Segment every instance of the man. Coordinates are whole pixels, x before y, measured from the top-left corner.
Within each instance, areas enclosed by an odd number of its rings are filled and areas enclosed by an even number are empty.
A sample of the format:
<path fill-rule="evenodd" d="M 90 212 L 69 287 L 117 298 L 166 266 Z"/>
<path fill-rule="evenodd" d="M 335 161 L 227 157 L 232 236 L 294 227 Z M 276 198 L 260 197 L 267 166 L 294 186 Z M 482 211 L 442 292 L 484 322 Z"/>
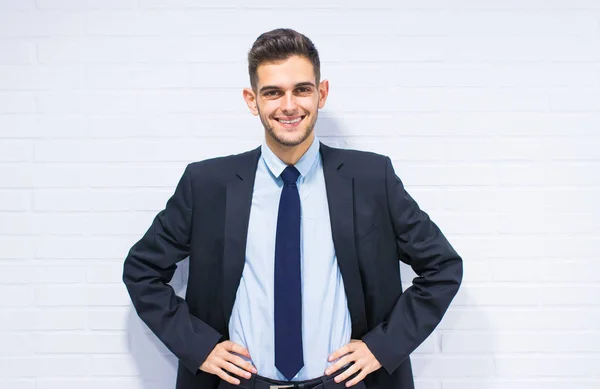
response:
<path fill-rule="evenodd" d="M 462 261 L 433 222 L 407 194 L 388 157 L 372 153 L 332 148 L 320 143 L 313 132 L 319 109 L 325 105 L 329 88 L 328 80 L 320 81 L 320 64 L 317 51 L 309 38 L 290 29 L 278 29 L 260 35 L 248 54 L 251 88 L 244 89 L 243 96 L 252 114 L 259 117 L 266 131 L 263 146 L 245 153 L 188 164 L 174 194 L 142 239 L 133 246 L 125 260 L 123 278 L 139 316 L 179 360 L 177 389 L 208 388 L 342 388 L 351 386 L 372 389 L 414 388 L 409 355 L 435 329 L 459 288 L 462 277 Z M 189 256 L 189 277 L 185 301 L 168 285 L 179 261 Z M 402 293 L 398 260 L 408 263 L 418 275 L 411 287 Z"/>

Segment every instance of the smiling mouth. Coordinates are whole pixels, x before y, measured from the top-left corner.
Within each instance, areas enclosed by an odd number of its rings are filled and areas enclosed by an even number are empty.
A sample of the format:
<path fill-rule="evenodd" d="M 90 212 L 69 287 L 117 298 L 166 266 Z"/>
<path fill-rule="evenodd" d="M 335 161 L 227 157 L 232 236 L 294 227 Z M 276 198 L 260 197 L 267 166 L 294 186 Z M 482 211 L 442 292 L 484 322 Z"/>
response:
<path fill-rule="evenodd" d="M 275 120 L 283 124 L 288 125 L 293 125 L 298 123 L 303 120 L 306 116 L 307 115 L 302 115 L 304 116 L 301 116 L 291 120 L 287 120 L 279 118 L 275 118 Z"/>

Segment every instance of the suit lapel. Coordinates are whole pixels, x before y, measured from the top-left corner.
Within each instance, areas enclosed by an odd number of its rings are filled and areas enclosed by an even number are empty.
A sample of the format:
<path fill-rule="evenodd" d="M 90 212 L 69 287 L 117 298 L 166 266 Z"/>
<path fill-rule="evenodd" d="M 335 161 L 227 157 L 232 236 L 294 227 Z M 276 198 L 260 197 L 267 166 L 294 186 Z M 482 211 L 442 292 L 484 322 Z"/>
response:
<path fill-rule="evenodd" d="M 367 331 L 366 315 L 363 290 L 359 269 L 355 242 L 354 225 L 354 182 L 348 171 L 344 171 L 344 162 L 338 150 L 329 147 L 321 143 L 320 150 L 323 161 L 323 167 L 331 224 L 333 240 L 338 264 L 342 275 L 352 322 L 352 338 L 361 338 Z"/>
<path fill-rule="evenodd" d="M 334 247 L 343 280 L 352 322 L 352 338 L 360 338 L 368 331 L 363 292 L 356 251 L 354 229 L 354 191 L 353 178 L 343 170 L 344 161 L 337 150 L 320 143 L 320 151 L 323 161 L 323 167 L 332 232 Z M 231 314 L 244 266 L 250 211 L 257 165 L 260 155 L 260 147 L 241 156 L 236 174 L 227 186 L 226 197 L 223 268 L 223 309 L 226 329 Z"/>
<path fill-rule="evenodd" d="M 223 309 L 225 321 L 225 328 L 227 328 L 235 299 L 236 292 L 243 272 L 250 212 L 252 197 L 257 165 L 260 155 L 260 147 L 242 155 L 241 156 L 235 174 L 227 186 L 226 195 L 226 203 L 224 237 L 223 272 Z"/>

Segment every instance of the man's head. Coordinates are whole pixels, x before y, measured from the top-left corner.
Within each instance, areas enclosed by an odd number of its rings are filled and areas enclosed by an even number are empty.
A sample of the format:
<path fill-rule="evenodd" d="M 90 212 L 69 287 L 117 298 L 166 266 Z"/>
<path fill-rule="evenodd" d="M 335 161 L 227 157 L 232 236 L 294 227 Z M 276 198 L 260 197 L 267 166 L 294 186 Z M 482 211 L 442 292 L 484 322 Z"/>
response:
<path fill-rule="evenodd" d="M 306 36 L 291 29 L 276 29 L 271 31 L 261 34 L 254 43 L 248 54 L 248 69 L 252 88 L 256 93 L 257 81 L 257 68 L 264 63 L 269 63 L 280 62 L 294 55 L 308 59 L 312 63 L 316 84 L 320 83 L 320 62 L 318 52 L 312 41 Z"/>
<path fill-rule="evenodd" d="M 244 89 L 243 95 L 252 113 L 259 116 L 266 132 L 267 141 L 270 145 L 274 142 L 280 146 L 294 147 L 304 143 L 312 142 L 314 126 L 318 115 L 318 110 L 324 106 L 328 92 L 328 81 L 320 81 L 320 63 L 318 53 L 313 43 L 305 36 L 291 29 L 278 29 L 259 35 L 248 54 L 248 65 L 251 87 Z"/>

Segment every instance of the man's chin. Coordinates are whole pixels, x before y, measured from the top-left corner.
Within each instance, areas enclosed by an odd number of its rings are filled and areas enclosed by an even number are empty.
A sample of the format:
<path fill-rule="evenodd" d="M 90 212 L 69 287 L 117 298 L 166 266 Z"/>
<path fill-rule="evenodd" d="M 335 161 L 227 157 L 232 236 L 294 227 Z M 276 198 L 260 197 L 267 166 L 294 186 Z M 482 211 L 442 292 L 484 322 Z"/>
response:
<path fill-rule="evenodd" d="M 276 142 L 283 146 L 290 147 L 295 147 L 300 145 L 310 137 L 311 131 L 307 131 L 300 134 L 279 134 L 276 132 L 272 131 L 271 136 Z"/>

